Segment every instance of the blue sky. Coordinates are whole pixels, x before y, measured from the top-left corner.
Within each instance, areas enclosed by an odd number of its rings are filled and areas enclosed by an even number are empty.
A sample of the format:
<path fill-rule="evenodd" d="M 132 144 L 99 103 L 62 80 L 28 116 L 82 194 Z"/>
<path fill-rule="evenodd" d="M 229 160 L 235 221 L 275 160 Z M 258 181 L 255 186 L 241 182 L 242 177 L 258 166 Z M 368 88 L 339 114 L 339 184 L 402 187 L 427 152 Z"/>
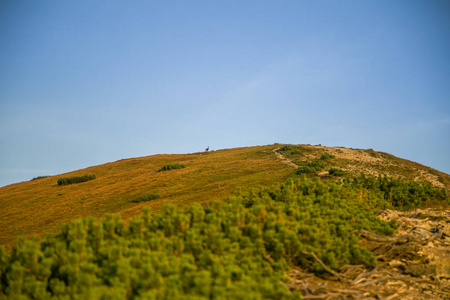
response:
<path fill-rule="evenodd" d="M 165 153 L 187 153 L 203 151 L 207 146 L 217 149 L 278 143 L 311 144 L 373 149 L 390 153 L 450 173 L 450 2 L 433 0 L 413 1 L 349 1 L 345 0 L 277 1 L 22 1 L 1 1 L 0 8 L 0 186 L 27 180 L 40 175 L 53 175 L 125 158 Z"/>

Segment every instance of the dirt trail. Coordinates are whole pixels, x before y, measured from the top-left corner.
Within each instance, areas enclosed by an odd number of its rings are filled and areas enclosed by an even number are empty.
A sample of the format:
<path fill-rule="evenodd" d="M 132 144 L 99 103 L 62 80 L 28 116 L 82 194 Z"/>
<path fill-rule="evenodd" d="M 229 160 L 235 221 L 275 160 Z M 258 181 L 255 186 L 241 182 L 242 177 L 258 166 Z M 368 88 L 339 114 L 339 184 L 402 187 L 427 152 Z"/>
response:
<path fill-rule="evenodd" d="M 288 288 L 302 291 L 305 299 L 399 299 L 403 300 L 424 299 L 450 299 L 450 211 L 427 209 L 422 210 L 418 209 L 412 212 L 402 212 L 386 210 L 378 216 L 385 220 L 397 219 L 398 228 L 394 237 L 379 236 L 362 230 L 360 244 L 373 252 L 377 256 L 378 266 L 372 270 L 367 270 L 363 266 L 347 265 L 342 267 L 338 273 L 330 271 L 327 278 L 320 278 L 305 270 L 299 269 L 293 269 L 287 275 L 291 278 Z"/>
<path fill-rule="evenodd" d="M 285 157 L 284 155 L 277 151 L 281 148 L 276 148 L 278 149 L 274 149 L 273 151 L 277 157 L 278 158 L 282 161 L 282 163 L 286 164 L 296 169 L 300 168 L 299 167 L 298 165 L 294 163 L 290 160 Z"/>

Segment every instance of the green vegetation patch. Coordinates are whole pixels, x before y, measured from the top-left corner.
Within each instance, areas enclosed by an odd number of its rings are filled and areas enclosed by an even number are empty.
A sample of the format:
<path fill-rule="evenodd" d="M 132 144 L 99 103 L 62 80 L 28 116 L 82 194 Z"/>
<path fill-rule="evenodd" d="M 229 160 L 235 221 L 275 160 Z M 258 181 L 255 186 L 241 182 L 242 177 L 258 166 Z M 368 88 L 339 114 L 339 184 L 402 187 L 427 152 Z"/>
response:
<path fill-rule="evenodd" d="M 49 175 L 45 175 L 43 176 L 39 176 L 35 177 L 32 179 L 30 180 L 32 181 L 42 179 L 49 177 L 51 176 Z"/>
<path fill-rule="evenodd" d="M 144 202 L 154 200 L 160 198 L 160 195 L 156 194 L 146 193 L 148 194 L 145 194 L 136 198 L 133 200 L 131 201 L 134 203 Z"/>
<path fill-rule="evenodd" d="M 322 160 L 327 160 L 335 157 L 333 156 L 335 155 L 332 155 L 327 153 L 323 153 L 320 158 Z"/>
<path fill-rule="evenodd" d="M 94 175 L 86 175 L 88 174 L 81 176 L 69 177 L 59 178 L 57 181 L 58 185 L 67 185 L 72 184 L 85 182 L 91 180 L 96 179 L 96 176 Z"/>
<path fill-rule="evenodd" d="M 171 164 L 165 165 L 160 169 L 159 168 L 158 172 L 171 170 L 176 169 L 181 169 L 186 167 L 182 164 L 176 163 L 175 164 Z"/>
<path fill-rule="evenodd" d="M 361 192 L 360 186 L 308 179 L 303 176 L 271 188 L 255 189 L 211 204 L 207 207 L 193 202 L 187 211 L 180 210 L 172 205 L 163 206 L 161 212 L 150 216 L 149 209 L 125 223 L 119 216 L 109 215 L 97 222 L 94 218 L 81 219 L 62 226 L 60 234 L 47 235 L 43 241 L 19 239 L 11 254 L 0 248 L 0 297 L 46 299 L 52 297 L 74 299 L 294 299 L 300 299 L 299 293 L 289 291 L 283 284 L 285 271 L 291 266 L 300 266 L 322 273 L 324 268 L 313 259 L 313 253 L 332 269 L 337 269 L 344 264 L 363 264 L 369 267 L 375 266 L 375 257 L 367 250 L 358 246 L 358 230 L 363 229 L 380 234 L 393 234 L 395 225 L 376 218 L 375 204 L 382 200 L 375 191 L 365 190 Z"/>
<path fill-rule="evenodd" d="M 294 150 L 294 147 L 291 145 L 286 145 L 282 147 L 278 150 L 281 152 L 290 151 Z"/>
<path fill-rule="evenodd" d="M 330 160 L 328 159 L 334 158 L 334 156 L 327 153 L 323 153 L 320 158 L 321 159 L 316 159 L 306 163 L 300 163 L 299 166 L 301 166 L 297 169 L 296 174 L 300 175 L 301 174 L 314 174 L 322 170 L 325 166 L 325 161 Z"/>
<path fill-rule="evenodd" d="M 296 172 L 296 174 L 300 175 L 301 174 L 308 174 L 310 173 L 315 174 L 317 170 L 313 167 L 308 166 L 305 166 L 298 168 Z"/>
<path fill-rule="evenodd" d="M 349 173 L 341 169 L 337 168 L 332 168 L 330 169 L 329 170 L 329 175 L 336 176 L 343 176 Z"/>
<path fill-rule="evenodd" d="M 297 147 L 290 145 L 286 145 L 282 147 L 277 151 L 282 152 L 286 152 L 290 154 L 291 155 L 302 155 L 303 152 Z"/>
<path fill-rule="evenodd" d="M 297 169 L 296 173 L 298 174 L 302 174 L 315 173 L 322 170 L 325 166 L 323 160 L 314 160 L 312 161 L 307 163 Z"/>
<path fill-rule="evenodd" d="M 395 208 L 410 209 L 423 205 L 428 200 L 433 200 L 442 201 L 450 204 L 450 199 L 447 194 L 445 189 L 441 188 L 437 188 L 428 183 L 421 183 L 413 181 L 405 181 L 399 178 L 388 177 L 384 175 L 376 177 L 372 176 L 366 176 L 363 172 L 360 177 L 349 179 L 351 178 L 344 179 L 344 184 L 356 188 L 361 188 L 373 191 L 379 194 L 381 198 L 385 200 L 385 202 Z"/>

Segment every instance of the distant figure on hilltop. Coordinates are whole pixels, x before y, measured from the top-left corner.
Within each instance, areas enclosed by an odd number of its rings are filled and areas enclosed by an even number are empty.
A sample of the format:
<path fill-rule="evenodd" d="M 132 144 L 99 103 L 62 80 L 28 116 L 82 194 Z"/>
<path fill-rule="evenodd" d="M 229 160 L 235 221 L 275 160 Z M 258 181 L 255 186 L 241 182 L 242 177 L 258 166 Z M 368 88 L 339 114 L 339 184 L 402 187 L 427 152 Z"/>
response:
<path fill-rule="evenodd" d="M 204 150 L 207 152 L 209 151 L 209 146 Z"/>

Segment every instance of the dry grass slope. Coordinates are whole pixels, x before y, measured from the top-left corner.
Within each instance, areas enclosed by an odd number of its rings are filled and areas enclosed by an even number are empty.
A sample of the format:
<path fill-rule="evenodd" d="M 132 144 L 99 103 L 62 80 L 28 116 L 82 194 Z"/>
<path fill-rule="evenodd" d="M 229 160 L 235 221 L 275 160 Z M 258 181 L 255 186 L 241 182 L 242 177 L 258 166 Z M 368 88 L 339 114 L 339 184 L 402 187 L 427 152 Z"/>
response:
<path fill-rule="evenodd" d="M 267 186 L 285 180 L 293 172 L 290 167 L 280 163 L 272 150 L 275 145 L 246 148 L 240 148 L 181 155 L 158 155 L 122 160 L 68 173 L 32 181 L 15 184 L 0 188 L 0 244 L 10 249 L 15 242 L 17 235 L 31 236 L 57 231 L 61 224 L 77 218 L 89 216 L 101 217 L 109 213 L 121 213 L 125 220 L 141 212 L 144 206 L 151 206 L 156 212 L 162 203 L 173 203 L 180 207 L 185 207 L 192 201 L 203 203 L 224 198 L 232 193 L 239 187 L 246 189 L 259 186 Z M 63 186 L 57 186 L 57 179 L 63 177 L 80 176 L 86 174 L 96 174 L 96 179 L 87 182 Z M 161 198 L 148 202 L 132 203 L 133 199 L 147 193 L 159 194 Z M 162 166 L 173 163 L 183 164 L 187 168 L 161 172 L 157 172 Z"/>

